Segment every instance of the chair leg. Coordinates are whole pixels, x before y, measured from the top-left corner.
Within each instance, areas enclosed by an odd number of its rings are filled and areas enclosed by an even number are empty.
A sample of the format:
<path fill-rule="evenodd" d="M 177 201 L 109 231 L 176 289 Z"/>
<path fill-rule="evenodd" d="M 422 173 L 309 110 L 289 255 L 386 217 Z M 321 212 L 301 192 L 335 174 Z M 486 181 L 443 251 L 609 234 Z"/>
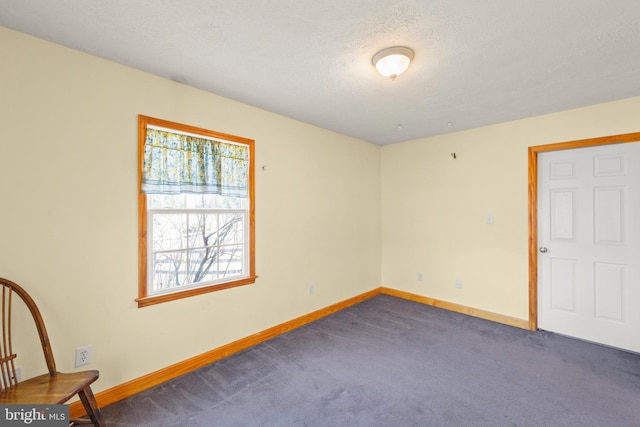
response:
<path fill-rule="evenodd" d="M 105 427 L 100 410 L 98 406 L 95 397 L 89 385 L 83 389 L 79 391 L 78 395 L 91 421 L 95 426 L 100 427 Z"/>

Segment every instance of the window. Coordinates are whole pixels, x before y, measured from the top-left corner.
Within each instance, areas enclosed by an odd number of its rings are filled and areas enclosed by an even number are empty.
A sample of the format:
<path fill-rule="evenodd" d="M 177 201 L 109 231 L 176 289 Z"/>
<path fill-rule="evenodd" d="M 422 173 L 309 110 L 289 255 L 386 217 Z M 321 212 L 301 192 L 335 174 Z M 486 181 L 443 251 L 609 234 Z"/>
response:
<path fill-rule="evenodd" d="M 140 115 L 138 120 L 139 178 L 139 291 L 138 306 L 141 307 L 255 282 L 254 237 L 254 141 L 248 139 Z"/>

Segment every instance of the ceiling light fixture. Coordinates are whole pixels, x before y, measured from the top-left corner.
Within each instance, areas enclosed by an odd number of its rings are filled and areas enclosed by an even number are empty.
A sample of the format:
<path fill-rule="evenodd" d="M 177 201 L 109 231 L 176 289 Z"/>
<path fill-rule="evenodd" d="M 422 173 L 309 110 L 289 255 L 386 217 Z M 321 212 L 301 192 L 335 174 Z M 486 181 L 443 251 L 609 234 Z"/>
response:
<path fill-rule="evenodd" d="M 410 63 L 414 56 L 414 52 L 410 48 L 397 46 L 384 49 L 375 54 L 372 59 L 372 62 L 380 74 L 393 80 L 398 76 L 406 71 Z"/>

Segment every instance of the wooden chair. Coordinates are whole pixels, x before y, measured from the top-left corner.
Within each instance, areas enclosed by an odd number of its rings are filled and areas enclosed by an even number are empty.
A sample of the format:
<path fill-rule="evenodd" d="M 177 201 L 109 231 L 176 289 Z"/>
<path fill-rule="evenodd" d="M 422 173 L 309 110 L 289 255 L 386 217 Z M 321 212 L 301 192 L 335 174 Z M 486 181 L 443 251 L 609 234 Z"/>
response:
<path fill-rule="evenodd" d="M 96 401 L 90 386 L 99 376 L 99 372 L 94 370 L 72 373 L 57 373 L 54 357 L 42 317 L 34 301 L 22 287 L 6 279 L 0 278 L 0 286 L 2 286 L 1 308 L 2 324 L 2 341 L 0 345 L 0 404 L 61 404 L 66 402 L 74 396 L 78 395 L 89 417 L 71 420 L 69 425 L 86 424 L 93 424 L 101 427 L 105 425 L 103 421 Z M 12 347 L 12 302 L 14 294 L 22 299 L 32 314 L 40 339 L 49 373 L 23 381 L 17 382 L 15 365 L 14 361 L 16 357 Z M 21 325 L 16 330 L 20 332 Z"/>

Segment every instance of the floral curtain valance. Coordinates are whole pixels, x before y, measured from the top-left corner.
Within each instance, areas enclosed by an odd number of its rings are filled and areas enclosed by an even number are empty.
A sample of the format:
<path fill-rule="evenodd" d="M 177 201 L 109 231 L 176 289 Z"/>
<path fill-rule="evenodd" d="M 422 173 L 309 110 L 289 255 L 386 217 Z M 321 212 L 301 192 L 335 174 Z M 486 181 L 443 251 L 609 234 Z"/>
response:
<path fill-rule="evenodd" d="M 245 146 L 161 130 L 148 127 L 146 131 L 146 139 L 144 147 L 144 165 L 142 175 L 142 192 L 148 194 L 165 194 L 198 193 L 216 194 L 232 197 L 248 197 L 249 148 Z"/>

